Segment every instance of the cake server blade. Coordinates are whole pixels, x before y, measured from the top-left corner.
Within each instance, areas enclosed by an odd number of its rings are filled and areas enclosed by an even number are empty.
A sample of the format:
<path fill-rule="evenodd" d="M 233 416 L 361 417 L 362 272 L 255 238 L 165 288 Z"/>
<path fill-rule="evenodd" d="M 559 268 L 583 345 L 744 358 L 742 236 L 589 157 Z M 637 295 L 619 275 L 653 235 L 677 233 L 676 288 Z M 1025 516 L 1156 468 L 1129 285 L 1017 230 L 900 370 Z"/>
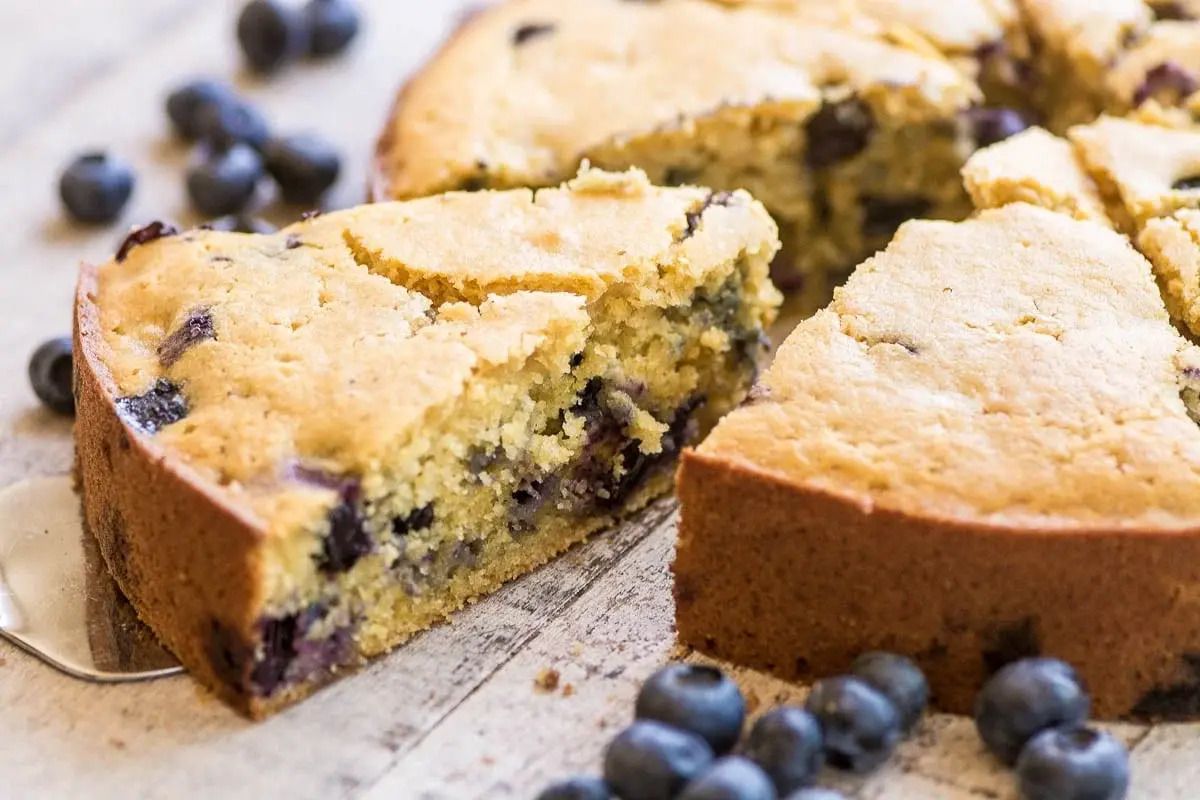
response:
<path fill-rule="evenodd" d="M 141 622 L 108 573 L 93 539 L 82 529 L 78 500 L 68 475 L 22 481 L 0 490 L 0 635 L 64 673 L 85 680 L 108 683 L 146 680 L 176 674 L 182 670 L 175 658 L 159 644 L 149 629 Z"/>

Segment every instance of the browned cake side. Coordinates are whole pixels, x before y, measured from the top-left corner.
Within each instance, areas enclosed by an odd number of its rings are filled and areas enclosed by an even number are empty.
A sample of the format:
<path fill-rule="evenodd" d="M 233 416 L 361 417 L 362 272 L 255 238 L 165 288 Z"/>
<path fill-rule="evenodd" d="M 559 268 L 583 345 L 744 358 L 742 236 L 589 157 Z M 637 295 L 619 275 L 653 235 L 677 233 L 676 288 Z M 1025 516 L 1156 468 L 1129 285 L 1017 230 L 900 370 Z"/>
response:
<path fill-rule="evenodd" d="M 129 436 L 111 401 L 119 393 L 94 348 L 100 337 L 97 310 L 92 301 L 96 282 L 96 267 L 88 265 L 82 269 L 77 292 L 74 337 L 76 376 L 76 473 L 80 487 L 85 528 L 95 537 L 115 580 L 140 615 L 193 675 L 241 712 L 257 717 L 266 713 L 270 705 L 245 693 L 245 672 L 250 669 L 260 597 L 253 596 L 261 583 L 256 549 L 262 532 L 182 472 L 178 463 L 166 458 L 149 437 Z"/>
<path fill-rule="evenodd" d="M 677 485 L 683 509 L 675 574 L 676 620 L 681 640 L 715 656 L 769 670 L 788 678 L 807 679 L 844 671 L 864 650 L 883 649 L 912 654 L 928 674 L 937 706 L 951 712 L 970 713 L 979 687 L 996 668 L 1017 658 L 1041 653 L 1067 659 L 1084 677 L 1100 717 L 1186 718 L 1200 713 L 1200 602 L 1180 590 L 1200 585 L 1200 530 L 1174 531 L 1003 529 L 873 509 L 695 452 L 687 452 Z"/>

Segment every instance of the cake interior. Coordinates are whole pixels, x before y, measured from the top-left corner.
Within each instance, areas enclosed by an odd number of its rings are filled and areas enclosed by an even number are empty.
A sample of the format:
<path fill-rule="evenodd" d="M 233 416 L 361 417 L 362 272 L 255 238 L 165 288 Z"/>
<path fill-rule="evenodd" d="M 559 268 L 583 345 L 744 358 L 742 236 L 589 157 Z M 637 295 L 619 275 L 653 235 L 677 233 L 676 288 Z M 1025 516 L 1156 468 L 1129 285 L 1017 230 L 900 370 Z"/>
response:
<path fill-rule="evenodd" d="M 528 361 L 491 375 L 477 375 L 464 395 L 389 456 L 380 470 L 348 481 L 316 472 L 305 478 L 328 485 L 337 498 L 321 523 L 280 544 L 278 578 L 264 607 L 250 690 L 265 699 L 300 688 L 342 666 L 386 651 L 509 579 L 524 573 L 670 489 L 679 450 L 695 442 L 746 394 L 765 351 L 764 325 L 770 317 L 763 256 L 747 257 L 718 270 L 684 302 L 660 307 L 631 302 L 627 286 L 606 294 L 590 306 L 586 326 L 554 341 Z M 301 583 L 293 582 L 296 545 L 321 565 Z"/>

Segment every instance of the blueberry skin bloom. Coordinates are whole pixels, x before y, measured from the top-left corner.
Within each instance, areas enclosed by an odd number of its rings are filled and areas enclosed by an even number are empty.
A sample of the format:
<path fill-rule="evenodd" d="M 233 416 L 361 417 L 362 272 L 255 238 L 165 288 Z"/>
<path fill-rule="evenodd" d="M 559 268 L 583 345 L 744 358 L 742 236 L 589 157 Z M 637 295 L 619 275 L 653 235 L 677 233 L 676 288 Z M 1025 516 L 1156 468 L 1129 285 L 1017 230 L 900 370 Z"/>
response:
<path fill-rule="evenodd" d="M 1079 725 L 1088 717 L 1090 701 L 1073 669 L 1062 661 L 1046 658 L 1031 658 L 1012 663 L 997 672 L 984 686 L 977 699 L 975 711 L 975 722 L 979 734 L 990 751 L 1006 764 L 1014 764 L 1024 745 L 1035 735 L 1048 728 Z"/>
<path fill-rule="evenodd" d="M 726 753 L 738 742 L 745 716 L 745 702 L 737 684 L 719 670 L 711 667 L 676 662 L 660 669 L 646 681 L 638 695 L 635 707 L 635 718 L 656 720 L 699 735 L 706 740 L 715 753 Z"/>
<path fill-rule="evenodd" d="M 33 391 L 40 401 L 48 408 L 59 414 L 70 415 L 74 413 L 72 340 L 68 337 L 56 337 L 45 342 L 34 351 L 28 365 L 28 374 Z"/>
<path fill-rule="evenodd" d="M 782 795 L 814 782 L 824 763 L 824 739 L 817 719 L 806 710 L 792 706 L 783 706 L 769 711 L 760 717 L 751 728 L 743 748 L 744 754 L 761 766 L 771 779 L 777 791 Z"/>
<path fill-rule="evenodd" d="M 536 800 L 609 800 L 612 796 L 608 786 L 602 779 L 592 776 L 576 776 L 552 784 L 538 794 Z"/>
<path fill-rule="evenodd" d="M 340 157 L 334 147 L 318 137 L 306 134 L 271 139 L 264 148 L 266 168 L 278 184 L 283 198 L 287 203 L 310 205 L 315 204 L 336 181 L 340 172 Z"/>
<path fill-rule="evenodd" d="M 846 800 L 845 796 L 839 792 L 831 789 L 816 787 L 803 789 L 786 796 L 785 800 Z"/>
<path fill-rule="evenodd" d="M 672 800 L 688 782 L 700 775 L 713 761 L 713 751 L 701 737 L 654 721 L 639 719 L 619 734 L 609 743 L 604 756 L 604 778 L 615 794 L 623 800 Z"/>
<path fill-rule="evenodd" d="M 169 94 L 166 103 L 166 112 L 177 134 L 188 141 L 193 141 L 201 136 L 201 115 L 206 109 L 223 104 L 237 102 L 233 90 L 226 84 L 210 79 L 197 79 L 180 86 Z"/>
<path fill-rule="evenodd" d="M 360 16 L 357 6 L 349 0 L 310 0 L 304 10 L 310 33 L 309 52 L 312 56 L 321 57 L 332 56 L 342 52 L 357 35 L 360 27 Z"/>
<path fill-rule="evenodd" d="M 134 186 L 133 170 L 126 164 L 100 151 L 82 155 L 73 160 L 64 171 L 59 182 L 59 192 L 62 203 L 70 216 L 77 221 L 94 224 L 105 224 L 114 221 L 120 214 L 131 196 Z"/>
<path fill-rule="evenodd" d="M 278 0 L 251 0 L 243 9 L 237 21 L 237 38 L 249 66 L 254 70 L 263 74 L 273 73 L 305 51 L 308 46 L 308 31 L 303 15 L 289 5 Z"/>
<path fill-rule="evenodd" d="M 679 800 L 775 800 L 777 795 L 770 779 L 756 763 L 742 756 L 727 756 L 715 762 L 710 769 L 688 784 L 679 796 Z"/>
<path fill-rule="evenodd" d="M 1128 790 L 1130 775 L 1128 755 L 1124 747 L 1110 735 L 1087 728 L 1056 728 L 1041 732 L 1027 743 L 1018 760 L 1016 768 L 1022 799 L 1027 800 L 1123 800 Z"/>
<path fill-rule="evenodd" d="M 261 159 L 253 149 L 243 144 L 238 144 L 226 150 L 214 152 L 193 166 L 187 176 L 188 193 L 196 209 L 205 215 L 214 216 L 233 214 L 241 210 L 253 196 L 258 182 L 263 175 L 263 167 Z"/>
<path fill-rule="evenodd" d="M 903 730 L 909 730 L 919 720 L 929 701 L 929 686 L 924 674 L 912 659 L 899 655 L 883 652 L 868 652 L 856 659 L 851 670 L 852 675 L 863 680 L 891 700 L 899 712 Z"/>
<path fill-rule="evenodd" d="M 861 774 L 868 772 L 883 763 L 893 752 L 901 737 L 901 726 L 898 710 L 887 697 L 859 678 L 843 676 L 821 680 L 814 685 L 806 703 L 807 710 L 815 716 L 821 726 L 827 762 L 833 767 Z"/>

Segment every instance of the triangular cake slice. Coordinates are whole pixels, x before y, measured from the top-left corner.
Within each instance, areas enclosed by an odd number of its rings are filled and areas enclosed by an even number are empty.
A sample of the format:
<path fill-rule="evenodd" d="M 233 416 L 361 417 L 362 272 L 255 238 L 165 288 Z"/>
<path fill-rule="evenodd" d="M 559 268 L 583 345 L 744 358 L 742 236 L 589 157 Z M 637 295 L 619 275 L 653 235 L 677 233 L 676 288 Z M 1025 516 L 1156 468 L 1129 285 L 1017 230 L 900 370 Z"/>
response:
<path fill-rule="evenodd" d="M 643 175 L 588 172 L 563 189 L 449 195 L 329 213 L 265 237 L 200 230 L 172 236 L 161 225 L 135 233 L 114 262 L 83 270 L 77 301 L 78 467 L 86 520 L 118 582 L 143 618 L 196 677 L 243 711 L 259 716 L 304 695 L 342 670 L 389 648 L 668 489 L 677 452 L 741 400 L 752 380 L 779 297 L 765 276 L 778 245 L 773 221 L 748 194 L 652 188 Z"/>
<path fill-rule="evenodd" d="M 1010 660 L 1039 653 L 1065 658 L 1081 669 L 1100 715 L 1184 716 L 1200 712 L 1200 603 L 1200 430 L 1197 425 L 1200 352 L 1175 332 L 1146 261 L 1125 238 L 1107 227 L 1019 202 L 987 211 L 964 223 L 908 222 L 885 251 L 861 265 L 829 307 L 805 322 L 788 338 L 748 404 L 725 418 L 702 445 L 686 454 L 678 481 L 683 515 L 675 572 L 678 627 L 683 641 L 714 654 L 800 678 L 843 671 L 860 652 L 878 648 L 908 653 L 923 664 L 942 707 L 967 712 L 985 675 Z"/>

